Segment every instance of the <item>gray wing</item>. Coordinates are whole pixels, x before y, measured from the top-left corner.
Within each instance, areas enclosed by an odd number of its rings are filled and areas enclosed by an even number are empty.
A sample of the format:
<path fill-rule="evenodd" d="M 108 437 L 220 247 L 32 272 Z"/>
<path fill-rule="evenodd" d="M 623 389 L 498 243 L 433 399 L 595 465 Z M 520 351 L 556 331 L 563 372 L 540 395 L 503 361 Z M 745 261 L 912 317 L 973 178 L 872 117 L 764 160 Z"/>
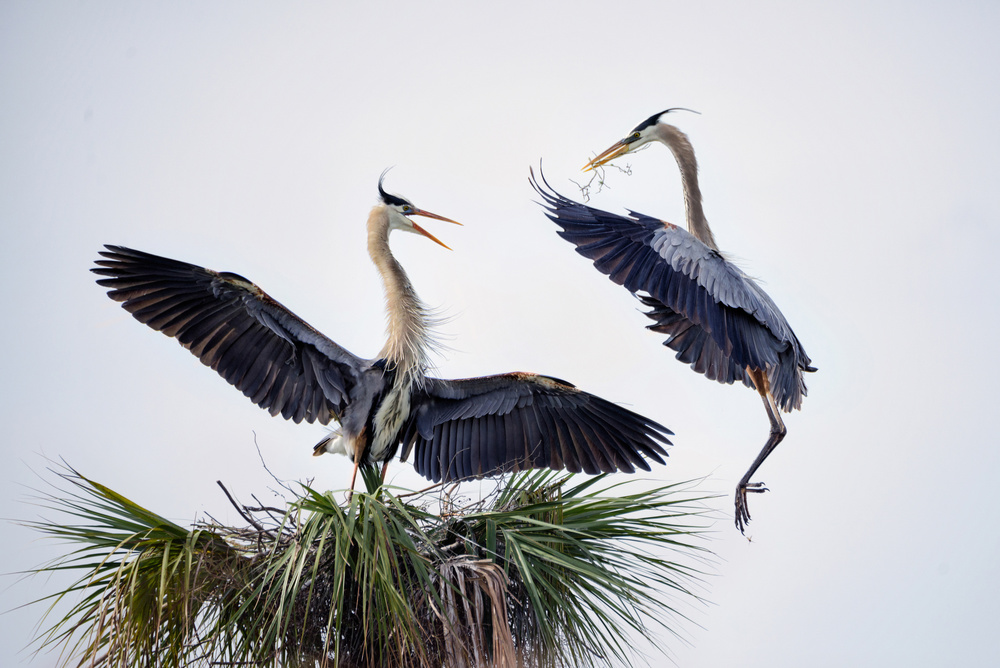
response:
<path fill-rule="evenodd" d="M 459 380 L 426 379 L 424 387 L 415 390 L 411 398 L 412 413 L 402 435 L 404 461 L 413 450 L 415 470 L 432 481 L 450 481 L 490 476 L 512 471 L 540 468 L 590 473 L 650 470 L 646 457 L 663 465 L 670 430 L 654 421 L 553 378 L 525 373 L 508 374 Z"/>
<path fill-rule="evenodd" d="M 532 177 L 531 184 L 543 198 L 547 216 L 563 229 L 557 233 L 576 246 L 579 253 L 592 260 L 597 269 L 633 293 L 645 293 L 639 297 L 651 309 L 647 314 L 655 323 L 648 328 L 669 335 L 664 344 L 676 351 L 676 357 L 712 380 L 730 384 L 737 380 L 753 387 L 746 368 L 767 370 L 775 400 L 785 411 L 799 407 L 806 390 L 801 371 L 812 371 L 810 360 L 786 320 L 768 295 L 737 267 L 682 228 L 630 210 L 628 218 L 571 201 L 551 189 L 542 175 L 541 184 Z"/>
<path fill-rule="evenodd" d="M 289 311 L 248 280 L 234 273 L 219 272 L 119 246 L 107 245 L 92 272 L 107 277 L 96 282 L 109 289 L 108 295 L 141 322 L 172 337 L 272 416 L 280 414 L 288 420 L 326 423 L 342 414 L 367 362 L 346 351 Z"/>

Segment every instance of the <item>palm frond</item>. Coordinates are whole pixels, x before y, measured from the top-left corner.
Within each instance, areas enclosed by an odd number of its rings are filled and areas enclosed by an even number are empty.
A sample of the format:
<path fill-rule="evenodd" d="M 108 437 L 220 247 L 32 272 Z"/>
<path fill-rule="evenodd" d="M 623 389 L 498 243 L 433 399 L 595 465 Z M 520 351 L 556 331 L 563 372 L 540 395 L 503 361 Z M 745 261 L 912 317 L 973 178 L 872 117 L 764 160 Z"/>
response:
<path fill-rule="evenodd" d="M 678 633 L 686 619 L 681 609 L 695 600 L 710 555 L 702 541 L 708 522 L 699 497 L 688 483 L 628 493 L 624 484 L 608 485 L 605 477 L 581 478 L 543 470 L 516 474 L 488 498 L 459 507 L 448 495 L 398 494 L 382 484 L 376 469 L 362 471 L 367 491 L 355 491 L 346 505 L 337 501 L 342 495 L 307 488 L 285 510 L 240 508 L 250 526 L 228 527 L 202 522 L 186 530 L 73 470 L 60 472 L 64 488 L 42 504 L 64 515 L 62 521 L 42 520 L 25 523 L 41 532 L 79 546 L 36 572 L 72 571 L 81 574 L 69 588 L 41 600 L 58 601 L 72 595 L 80 599 L 37 640 L 39 648 L 58 646 L 83 664 L 105 667 L 226 665 L 283 666 L 581 666 L 631 662 L 633 634 Z"/>

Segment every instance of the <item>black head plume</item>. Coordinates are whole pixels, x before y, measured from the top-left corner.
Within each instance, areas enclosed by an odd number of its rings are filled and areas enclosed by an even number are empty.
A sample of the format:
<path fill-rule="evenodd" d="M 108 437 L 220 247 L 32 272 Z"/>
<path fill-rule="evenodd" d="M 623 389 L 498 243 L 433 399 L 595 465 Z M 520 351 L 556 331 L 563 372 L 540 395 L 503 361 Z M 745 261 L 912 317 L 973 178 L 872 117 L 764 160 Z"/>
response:
<path fill-rule="evenodd" d="M 382 184 L 385 176 L 391 167 L 383 171 L 379 178 L 378 187 L 381 200 L 386 204 L 400 206 L 408 205 L 412 207 L 412 204 L 403 198 L 387 193 L 384 189 Z"/>
<path fill-rule="evenodd" d="M 701 113 L 697 111 L 685 108 L 670 108 L 651 116 L 647 119 L 635 127 L 632 132 L 640 132 L 648 127 L 654 125 L 659 121 L 660 117 L 668 113 L 676 111 L 688 111 L 692 113 L 699 114 Z"/>

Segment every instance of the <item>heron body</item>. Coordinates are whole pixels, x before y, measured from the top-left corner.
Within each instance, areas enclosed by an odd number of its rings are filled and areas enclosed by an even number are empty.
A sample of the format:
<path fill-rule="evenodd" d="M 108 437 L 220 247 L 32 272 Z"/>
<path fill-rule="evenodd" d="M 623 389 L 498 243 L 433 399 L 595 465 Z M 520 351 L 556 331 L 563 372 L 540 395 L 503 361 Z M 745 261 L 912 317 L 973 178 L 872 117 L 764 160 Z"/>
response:
<path fill-rule="evenodd" d="M 387 342 L 374 359 L 360 358 L 335 343 L 237 273 L 221 272 L 119 246 L 107 246 L 93 271 L 105 278 L 97 281 L 139 321 L 172 337 L 270 414 L 299 422 L 339 423 L 339 428 L 315 446 L 315 454 L 344 453 L 354 461 L 352 487 L 359 464 L 387 463 L 401 450 L 404 461 L 412 453 L 416 471 L 433 481 L 458 481 L 531 468 L 550 468 L 589 473 L 649 470 L 647 458 L 662 464 L 671 432 L 661 424 L 556 379 L 528 372 L 450 380 L 427 377 L 429 351 L 433 348 L 429 312 L 418 298 L 406 274 L 388 247 L 392 229 L 417 233 L 445 246 L 410 218 L 419 215 L 455 223 L 384 191 L 379 180 L 380 201 L 368 217 L 368 251 L 384 283 L 387 311 Z"/>
<path fill-rule="evenodd" d="M 543 177 L 531 183 L 542 197 L 547 216 L 563 229 L 558 234 L 575 245 L 579 253 L 592 260 L 596 268 L 633 293 L 649 308 L 650 330 L 667 335 L 664 344 L 676 352 L 676 358 L 712 380 L 729 384 L 739 381 L 759 392 L 771 423 L 769 440 L 737 486 L 735 523 L 742 533 L 750 519 L 745 493 L 767 491 L 762 483 L 750 483 L 750 478 L 787 433 L 779 412 L 800 408 L 807 391 L 802 373 L 815 371 L 806 352 L 778 307 L 760 286 L 720 252 L 704 214 L 694 151 L 685 133 L 664 121 L 669 110 L 654 115 L 633 129 L 631 133 L 592 160 L 584 169 L 593 169 L 650 142 L 664 143 L 673 153 L 681 173 L 688 229 L 630 210 L 628 216 L 603 211 L 565 198 L 550 187 Z"/>

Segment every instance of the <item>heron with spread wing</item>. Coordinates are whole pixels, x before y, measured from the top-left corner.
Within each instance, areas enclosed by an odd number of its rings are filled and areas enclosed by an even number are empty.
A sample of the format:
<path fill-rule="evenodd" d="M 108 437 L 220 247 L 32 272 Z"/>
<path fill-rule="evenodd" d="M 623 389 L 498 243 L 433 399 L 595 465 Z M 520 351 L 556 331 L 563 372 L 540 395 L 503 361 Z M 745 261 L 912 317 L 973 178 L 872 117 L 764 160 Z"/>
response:
<path fill-rule="evenodd" d="M 92 271 L 104 277 L 97 281 L 138 320 L 176 340 L 271 415 L 299 422 L 339 422 L 339 429 L 316 445 L 314 454 L 342 453 L 353 459 L 352 490 L 359 465 L 384 462 L 382 473 L 401 446 L 403 461 L 412 453 L 416 471 L 432 481 L 459 481 L 537 467 L 590 473 L 650 470 L 647 458 L 663 465 L 670 430 L 656 422 L 558 379 L 530 373 L 512 373 L 451 381 L 426 376 L 431 339 L 429 315 L 389 247 L 389 233 L 394 230 L 416 233 L 448 247 L 411 219 L 414 215 L 455 223 L 383 190 L 384 173 L 379 182 L 380 203 L 372 209 L 367 222 L 369 254 L 383 280 L 387 309 L 387 342 L 373 360 L 358 357 L 332 341 L 238 274 L 216 271 L 119 246 L 106 246 Z"/>
<path fill-rule="evenodd" d="M 739 381 L 760 393 L 772 428 L 767 442 L 737 486 L 735 498 L 735 524 L 742 533 L 750 519 L 746 494 L 767 492 L 765 484 L 749 480 L 787 433 L 779 412 L 799 409 L 807 390 L 802 373 L 816 370 L 784 316 L 762 288 L 720 252 L 703 211 L 694 151 L 686 135 L 665 120 L 670 109 L 650 117 L 584 167 L 588 171 L 652 142 L 662 143 L 673 153 L 681 174 L 688 229 L 629 210 L 629 217 L 607 212 L 567 199 L 553 190 L 541 175 L 541 183 L 532 176 L 532 184 L 543 198 L 547 216 L 563 229 L 558 234 L 575 245 L 578 252 L 593 261 L 596 268 L 636 295 L 649 310 L 646 314 L 655 322 L 647 328 L 669 336 L 663 344 L 676 351 L 676 358 L 710 379 L 729 384 Z"/>

